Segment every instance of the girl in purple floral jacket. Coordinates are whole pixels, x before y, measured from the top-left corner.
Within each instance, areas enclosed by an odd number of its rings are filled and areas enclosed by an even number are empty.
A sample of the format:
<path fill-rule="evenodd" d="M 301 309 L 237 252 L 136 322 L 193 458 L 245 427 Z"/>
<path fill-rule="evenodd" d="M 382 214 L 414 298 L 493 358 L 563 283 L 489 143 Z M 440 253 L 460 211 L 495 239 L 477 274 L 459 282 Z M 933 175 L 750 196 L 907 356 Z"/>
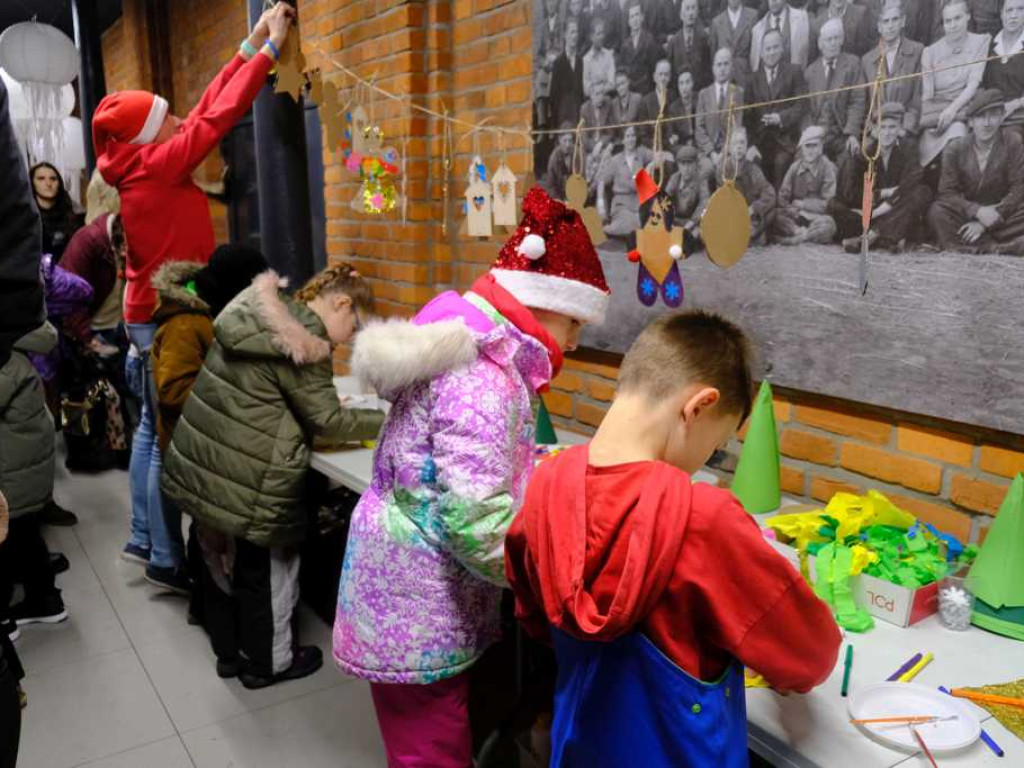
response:
<path fill-rule="evenodd" d="M 582 324 L 603 320 L 609 294 L 599 259 L 579 215 L 535 187 L 523 201 L 524 218 L 490 270 L 464 296 L 450 291 L 437 297 L 411 321 L 391 321 L 371 326 L 360 334 L 353 353 L 353 370 L 393 404 L 376 451 L 372 483 L 354 512 L 341 580 L 334 634 L 334 655 L 342 671 L 370 681 L 390 767 L 469 768 L 472 758 L 468 711 L 469 669 L 498 636 L 501 589 L 504 585 L 504 536 L 521 503 L 532 468 L 535 402 L 562 364 L 562 351 L 574 349 Z"/>

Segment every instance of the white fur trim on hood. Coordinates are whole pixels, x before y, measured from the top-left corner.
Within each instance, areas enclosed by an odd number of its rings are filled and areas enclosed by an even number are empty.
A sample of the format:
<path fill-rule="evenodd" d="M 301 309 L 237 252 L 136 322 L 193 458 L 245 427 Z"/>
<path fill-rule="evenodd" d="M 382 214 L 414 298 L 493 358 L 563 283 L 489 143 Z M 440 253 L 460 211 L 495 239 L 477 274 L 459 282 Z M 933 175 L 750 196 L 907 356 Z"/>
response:
<path fill-rule="evenodd" d="M 287 355 L 298 365 L 302 365 L 321 361 L 331 357 L 332 351 L 330 343 L 310 332 L 290 310 L 280 296 L 279 290 L 287 287 L 288 282 L 286 278 L 282 278 L 272 269 L 257 276 L 253 282 L 256 304 L 270 334 L 274 346 Z"/>
<path fill-rule="evenodd" d="M 365 384 L 372 387 L 381 397 L 388 398 L 396 392 L 417 382 L 431 379 L 440 374 L 473 364 L 478 355 L 477 342 L 472 332 L 462 320 L 455 319 L 420 325 L 404 320 L 393 319 L 370 324 L 356 336 L 351 359 L 352 372 Z"/>

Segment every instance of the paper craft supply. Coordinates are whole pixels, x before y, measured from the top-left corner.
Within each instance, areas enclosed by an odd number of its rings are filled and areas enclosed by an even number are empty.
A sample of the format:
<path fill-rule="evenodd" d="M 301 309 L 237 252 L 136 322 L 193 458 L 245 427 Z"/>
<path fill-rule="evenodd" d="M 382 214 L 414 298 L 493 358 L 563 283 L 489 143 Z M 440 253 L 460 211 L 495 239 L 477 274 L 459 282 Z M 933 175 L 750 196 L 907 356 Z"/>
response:
<path fill-rule="evenodd" d="M 922 658 L 923 653 L 917 653 L 902 665 L 889 677 L 885 680 L 888 682 L 898 681 L 900 677 L 916 665 Z"/>
<path fill-rule="evenodd" d="M 923 752 L 929 761 L 933 768 L 938 768 L 936 761 L 923 738 L 914 725 L 910 725 L 910 729 L 916 740 L 920 746 Z"/>
<path fill-rule="evenodd" d="M 1024 708 L 986 702 L 974 702 L 977 706 L 983 708 L 995 717 L 997 721 L 1018 738 L 1024 741 Z M 1003 696 L 1024 699 L 1024 678 L 1009 682 L 993 685 L 975 686 L 966 689 L 978 693 Z"/>
<path fill-rule="evenodd" d="M 902 675 L 897 681 L 905 683 L 912 681 L 920 672 L 926 666 L 934 659 L 934 655 L 929 652 L 909 670 Z"/>
<path fill-rule="evenodd" d="M 981 693 L 961 688 L 954 688 L 949 692 L 953 697 L 965 698 L 972 701 L 1013 707 L 1024 708 L 1024 698 L 1018 698 L 992 694 Z"/>
<path fill-rule="evenodd" d="M 973 618 L 974 625 L 1018 640 L 1024 640 L 1024 474 L 1018 473 L 1011 485 L 992 524 L 968 576 L 967 587 L 976 597 Z"/>
<path fill-rule="evenodd" d="M 747 432 L 740 455 L 731 488 L 733 493 L 748 513 L 757 514 L 778 509 L 781 503 L 780 460 L 771 386 L 767 381 L 763 381 L 756 397 L 748 422 Z"/>
<path fill-rule="evenodd" d="M 844 664 L 844 671 L 841 689 L 841 696 L 846 697 L 848 693 L 848 689 L 853 659 L 853 648 L 852 644 L 848 644 Z"/>
<path fill-rule="evenodd" d="M 981 740 L 995 753 L 997 757 L 1004 757 L 1004 752 L 990 735 L 982 727 L 980 734 Z M 952 695 L 949 690 L 943 686 L 939 686 L 940 691 L 948 695 Z"/>
<path fill-rule="evenodd" d="M 539 404 L 536 418 L 535 433 L 535 442 L 539 445 L 552 445 L 558 442 L 555 430 L 550 418 L 550 415 L 543 398 L 539 398 Z"/>
<path fill-rule="evenodd" d="M 815 593 L 832 607 L 838 624 L 845 629 L 856 632 L 863 632 L 874 627 L 874 619 L 869 613 L 855 603 L 850 585 L 852 561 L 852 552 L 850 548 L 833 542 L 818 551 L 816 562 L 817 577 L 814 585 Z"/>

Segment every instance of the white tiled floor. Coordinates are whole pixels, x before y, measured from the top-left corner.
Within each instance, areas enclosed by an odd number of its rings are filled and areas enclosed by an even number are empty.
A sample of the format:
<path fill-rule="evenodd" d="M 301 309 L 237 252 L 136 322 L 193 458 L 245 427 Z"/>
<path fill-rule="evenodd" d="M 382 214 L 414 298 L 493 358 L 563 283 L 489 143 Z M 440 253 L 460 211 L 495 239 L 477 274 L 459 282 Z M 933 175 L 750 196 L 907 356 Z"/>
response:
<path fill-rule="evenodd" d="M 184 599 L 161 596 L 142 580 L 142 569 L 119 560 L 118 554 L 125 541 L 129 511 L 127 473 L 111 472 L 96 476 L 71 475 L 59 469 L 56 499 L 80 516 L 78 527 L 46 530 L 51 549 L 67 554 L 72 570 L 57 578 L 71 617 L 61 625 L 24 627 L 17 648 L 28 676 L 23 682 L 30 703 L 24 714 L 19 766 L 23 768 L 284 768 L 367 768 L 386 765 L 366 683 L 343 677 L 330 662 L 330 629 L 303 608 L 302 639 L 320 645 L 327 660 L 323 669 L 310 678 L 256 691 L 245 690 L 237 680 L 220 680 L 214 672 L 214 659 L 204 632 L 186 624 Z"/>

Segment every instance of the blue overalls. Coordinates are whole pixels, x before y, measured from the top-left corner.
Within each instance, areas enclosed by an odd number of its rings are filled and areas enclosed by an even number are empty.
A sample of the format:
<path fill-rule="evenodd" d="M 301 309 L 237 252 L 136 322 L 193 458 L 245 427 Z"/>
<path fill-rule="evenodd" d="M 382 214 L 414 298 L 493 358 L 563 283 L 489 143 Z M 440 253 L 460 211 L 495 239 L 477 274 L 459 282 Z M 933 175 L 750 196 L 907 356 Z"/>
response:
<path fill-rule="evenodd" d="M 744 680 L 740 665 L 734 662 L 718 681 L 707 683 L 696 680 L 669 660 L 645 635 L 635 631 L 612 642 L 582 642 L 551 628 L 559 668 L 555 697 L 555 713 L 552 729 L 552 768 L 748 768 Z"/>

